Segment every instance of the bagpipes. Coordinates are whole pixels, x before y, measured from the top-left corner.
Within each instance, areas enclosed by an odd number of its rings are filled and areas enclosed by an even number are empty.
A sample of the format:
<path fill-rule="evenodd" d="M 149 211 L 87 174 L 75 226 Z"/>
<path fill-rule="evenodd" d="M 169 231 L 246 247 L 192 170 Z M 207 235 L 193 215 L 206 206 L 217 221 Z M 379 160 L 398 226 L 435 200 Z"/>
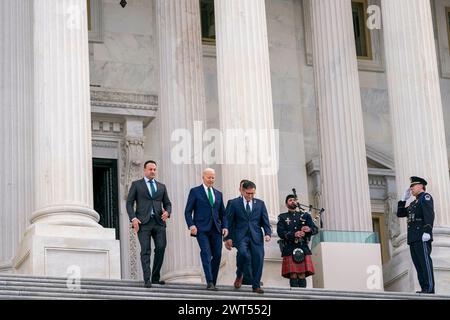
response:
<path fill-rule="evenodd" d="M 323 225 L 321 217 L 325 210 L 324 208 L 318 209 L 319 208 L 314 208 L 313 205 L 307 205 L 299 203 L 295 188 L 292 189 L 293 194 L 295 197 L 296 204 L 298 208 L 302 211 L 306 211 L 302 208 L 307 208 L 308 210 L 308 212 L 311 216 L 315 224 L 319 229 L 323 228 Z M 312 211 L 318 211 L 314 218 L 312 215 Z"/>
<path fill-rule="evenodd" d="M 303 216 L 306 212 L 303 208 L 307 208 L 310 215 L 314 223 L 319 230 L 323 227 L 321 216 L 325 210 L 324 208 L 319 209 L 315 208 L 311 205 L 307 205 L 299 203 L 295 188 L 293 188 L 292 191 L 295 198 L 295 202 L 297 207 L 302 213 L 301 220 L 304 221 Z M 295 262 L 302 262 L 304 259 L 304 254 L 303 249 L 297 248 L 293 251 L 292 255 Z M 278 242 L 281 252 L 283 253 L 286 243 L 284 239 L 280 239 L 276 242 Z M 319 212 L 313 218 L 312 213 L 313 209 L 314 210 Z M 300 241 L 304 241 L 302 238 Z M 296 242 L 297 244 L 297 239 Z"/>

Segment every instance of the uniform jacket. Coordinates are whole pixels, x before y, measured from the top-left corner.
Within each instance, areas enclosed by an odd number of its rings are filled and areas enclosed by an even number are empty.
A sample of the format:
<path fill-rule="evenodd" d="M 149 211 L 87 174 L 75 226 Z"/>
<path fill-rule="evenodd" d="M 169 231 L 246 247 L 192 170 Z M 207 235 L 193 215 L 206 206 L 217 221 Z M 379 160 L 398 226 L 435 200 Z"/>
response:
<path fill-rule="evenodd" d="M 422 241 L 422 237 L 423 233 L 429 233 L 431 237 L 431 240 L 433 240 L 432 230 L 434 221 L 434 212 L 433 199 L 430 194 L 423 192 L 407 207 L 405 207 L 407 201 L 399 201 L 398 204 L 397 217 L 408 217 L 407 243 L 410 244 L 418 241 Z"/>
<path fill-rule="evenodd" d="M 300 248 L 304 251 L 305 255 L 311 255 L 311 251 L 308 246 L 308 242 L 310 241 L 312 235 L 318 234 L 318 229 L 312 220 L 311 215 L 305 212 L 288 212 L 278 215 L 277 232 L 280 239 L 284 240 L 284 247 L 282 251 L 282 256 L 290 256 L 295 248 Z M 298 231 L 300 231 L 303 226 L 308 226 L 311 228 L 311 232 L 306 233 L 302 239 L 305 241 L 296 241 L 294 234 Z"/>

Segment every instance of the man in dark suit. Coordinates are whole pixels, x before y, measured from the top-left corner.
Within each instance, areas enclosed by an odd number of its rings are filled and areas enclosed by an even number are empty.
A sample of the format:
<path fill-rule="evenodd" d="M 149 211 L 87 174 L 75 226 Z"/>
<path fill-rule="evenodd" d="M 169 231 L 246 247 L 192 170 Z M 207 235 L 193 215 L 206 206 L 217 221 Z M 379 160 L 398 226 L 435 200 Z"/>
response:
<path fill-rule="evenodd" d="M 233 235 L 233 239 L 229 238 L 226 239 L 229 245 L 233 245 L 237 248 L 238 260 L 241 262 L 240 269 L 248 269 L 251 264 L 252 285 L 253 292 L 260 293 L 265 293 L 261 287 L 260 282 L 262 275 L 264 259 L 264 241 L 270 241 L 272 232 L 265 203 L 261 200 L 254 198 L 256 190 L 256 186 L 252 181 L 243 182 L 243 198 L 237 198 L 232 201 L 229 208 L 227 217 L 231 234 Z M 263 236 L 262 228 L 265 231 Z"/>
<path fill-rule="evenodd" d="M 236 259 L 236 279 L 234 283 L 234 288 L 239 289 L 243 283 L 245 285 L 252 285 L 251 274 L 251 269 L 252 271 L 251 265 L 247 268 L 240 269 L 242 264 L 240 260 L 240 255 Z M 239 190 L 240 195 L 237 199 L 242 199 L 244 191 L 242 187 L 243 183 L 247 182 L 248 180 L 244 179 L 240 181 Z M 231 245 L 234 241 L 225 241 L 225 245 L 226 249 L 231 251 L 233 246 Z M 228 217 L 229 208 L 230 210 L 231 202 L 236 199 L 232 199 L 227 202 L 226 211 Z M 233 234 L 230 233 L 228 238 L 232 240 L 234 239 Z M 251 261 L 247 261 L 247 263 L 251 263 Z M 244 275 L 244 271 L 246 272 Z"/>
<path fill-rule="evenodd" d="M 163 261 L 166 244 L 166 220 L 170 218 L 171 210 L 171 205 L 165 185 L 155 180 L 157 166 L 155 161 L 151 160 L 144 163 L 144 178 L 133 182 L 129 190 L 126 207 L 131 222 L 134 229 L 138 236 L 141 248 L 141 261 L 144 278 L 145 287 L 151 287 L 151 284 L 164 284 L 164 281 L 160 281 L 160 272 Z M 154 253 L 153 272 L 151 272 L 150 264 L 151 246 L 151 239 L 152 237 L 155 245 Z M 136 202 L 136 210 L 133 209 Z"/>
<path fill-rule="evenodd" d="M 216 285 L 221 258 L 222 248 L 222 234 L 225 238 L 228 234 L 225 210 L 222 193 L 212 187 L 215 180 L 215 171 L 210 168 L 204 170 L 202 177 L 203 184 L 190 190 L 185 210 L 185 217 L 188 228 L 190 229 L 191 235 L 196 237 L 201 250 L 200 253 L 208 290 L 217 290 Z"/>

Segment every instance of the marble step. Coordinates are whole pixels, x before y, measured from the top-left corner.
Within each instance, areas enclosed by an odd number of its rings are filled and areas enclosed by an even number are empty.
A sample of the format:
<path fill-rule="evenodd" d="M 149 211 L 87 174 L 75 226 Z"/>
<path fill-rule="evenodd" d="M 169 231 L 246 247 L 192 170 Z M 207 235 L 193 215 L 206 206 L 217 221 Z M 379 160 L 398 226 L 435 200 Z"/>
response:
<path fill-rule="evenodd" d="M 348 299 L 384 299 L 450 299 L 450 296 L 442 295 L 422 295 L 410 293 L 386 292 L 366 292 L 329 290 L 325 289 L 264 287 L 265 294 L 261 295 L 253 293 L 250 286 L 244 286 L 238 290 L 231 286 L 218 285 L 219 291 L 213 292 L 205 290 L 205 285 L 199 284 L 192 284 L 174 283 L 163 285 L 155 285 L 151 288 L 144 288 L 141 281 L 121 280 L 83 279 L 80 283 L 80 290 L 72 290 L 66 287 L 66 278 L 25 276 L 12 274 L 0 274 L 0 299 L 14 299 L 18 298 L 29 299 L 39 298 L 49 299 L 53 297 L 75 299 L 190 299 L 231 299 L 235 300 L 268 299 L 337 299 L 341 300 Z"/>

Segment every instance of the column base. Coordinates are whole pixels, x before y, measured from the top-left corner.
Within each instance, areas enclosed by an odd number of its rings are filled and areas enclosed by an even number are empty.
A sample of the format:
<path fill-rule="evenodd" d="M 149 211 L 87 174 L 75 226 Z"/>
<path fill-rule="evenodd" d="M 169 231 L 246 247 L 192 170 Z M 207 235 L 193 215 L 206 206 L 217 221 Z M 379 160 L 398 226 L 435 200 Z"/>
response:
<path fill-rule="evenodd" d="M 14 272 L 18 274 L 25 274 L 39 276 L 73 277 L 78 275 L 82 278 L 115 279 L 121 279 L 120 262 L 120 250 L 119 241 L 115 239 L 115 230 L 111 229 L 55 225 L 37 223 L 30 226 L 26 231 L 13 262 Z"/>
<path fill-rule="evenodd" d="M 390 261 L 384 266 L 383 275 L 385 282 L 384 284 L 386 291 L 407 292 L 413 292 L 420 291 L 420 287 L 417 276 L 417 273 L 413 264 L 409 247 L 406 243 L 406 235 L 402 233 L 396 241 L 401 244 L 395 250 Z M 431 256 L 433 263 L 434 274 L 436 290 L 436 294 L 450 294 L 450 228 L 434 228 L 433 233 L 434 240 L 432 244 L 432 251 Z"/>
<path fill-rule="evenodd" d="M 337 290 L 354 291 L 383 291 L 382 265 L 381 256 L 380 245 L 375 243 L 361 243 L 321 242 L 312 249 L 313 257 L 312 257 L 315 270 L 315 274 L 313 277 L 313 284 L 314 288 L 321 288 Z"/>
<path fill-rule="evenodd" d="M 161 280 L 163 280 L 168 283 L 176 283 L 191 284 L 195 284 L 206 283 L 204 280 L 203 270 L 192 270 L 186 269 L 188 270 L 180 271 L 175 271 L 168 273 L 166 273 L 161 276 Z"/>

